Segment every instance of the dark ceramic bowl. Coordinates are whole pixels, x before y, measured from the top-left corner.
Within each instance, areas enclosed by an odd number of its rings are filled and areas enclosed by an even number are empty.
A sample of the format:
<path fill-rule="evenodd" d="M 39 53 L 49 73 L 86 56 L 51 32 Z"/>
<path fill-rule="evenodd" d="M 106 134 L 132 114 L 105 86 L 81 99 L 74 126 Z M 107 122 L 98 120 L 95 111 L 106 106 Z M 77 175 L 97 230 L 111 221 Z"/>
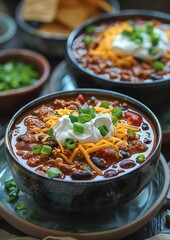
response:
<path fill-rule="evenodd" d="M 159 104 L 162 108 L 162 105 L 167 103 L 170 99 L 170 77 L 165 80 L 161 79 L 150 82 L 143 82 L 139 83 L 124 81 L 115 81 L 112 79 L 107 79 L 94 73 L 81 65 L 75 58 L 73 54 L 73 43 L 81 34 L 85 32 L 86 27 L 90 25 L 96 25 L 110 21 L 114 21 L 127 19 L 135 17 L 141 17 L 145 19 L 149 19 L 153 18 L 161 21 L 166 24 L 166 23 L 170 24 L 170 15 L 163 13 L 151 11 L 143 10 L 125 10 L 120 12 L 120 14 L 114 15 L 115 16 L 106 14 L 95 19 L 87 21 L 86 23 L 82 25 L 78 28 L 73 31 L 70 35 L 67 42 L 67 54 L 66 58 L 67 58 L 68 69 L 71 75 L 75 80 L 80 88 L 89 87 L 99 88 L 103 89 L 107 89 L 120 92 L 128 95 L 137 99 L 145 104 L 153 110 L 156 111 Z"/>
<path fill-rule="evenodd" d="M 16 21 L 22 34 L 21 38 L 22 37 L 24 41 L 28 46 L 45 54 L 51 56 L 59 57 L 63 57 L 65 55 L 66 49 L 66 44 L 68 36 L 64 35 L 56 34 L 51 34 L 46 32 L 42 32 L 38 31 L 38 29 L 30 24 L 24 20 L 21 14 L 22 7 L 23 3 L 23 1 L 21 1 L 18 5 L 16 9 L 16 13 L 15 15 Z M 113 1 L 108 0 L 113 7 L 113 11 L 114 13 L 118 13 L 120 8 L 119 4 L 117 0 L 111 0 Z"/>
<path fill-rule="evenodd" d="M 39 72 L 40 76 L 38 80 L 33 84 L 29 86 L 16 89 L 12 90 L 2 91 L 0 91 L 0 111 L 4 114 L 9 114 L 13 113 L 17 110 L 22 106 L 30 101 L 35 98 L 39 96 L 42 91 L 45 84 L 48 80 L 48 79 L 50 72 L 50 66 L 48 61 L 45 57 L 40 54 L 30 50 L 24 49 L 11 49 L 9 50 L 4 50 L 0 52 L 0 64 L 5 63 L 12 60 L 17 61 L 15 60 L 20 61 L 31 65 Z"/>
<path fill-rule="evenodd" d="M 16 34 L 17 28 L 15 21 L 9 16 L 6 14 L 1 12 L 0 15 L 0 48 L 3 48 L 14 36 Z"/>
<path fill-rule="evenodd" d="M 158 165 L 161 147 L 161 130 L 159 122 L 155 116 L 146 106 L 135 100 L 125 95 L 110 91 L 93 89 L 81 89 L 83 90 L 78 90 L 63 92 L 58 92 L 44 96 L 34 100 L 19 110 L 12 118 L 7 127 L 5 138 L 6 156 L 7 154 L 8 163 L 11 169 L 13 177 L 21 190 L 33 196 L 52 210 L 54 211 L 59 210 L 65 210 L 69 212 L 81 212 L 90 214 L 101 213 L 105 213 L 117 207 L 125 204 L 136 197 L 151 181 L 154 175 Z M 31 109 L 50 100 L 53 100 L 57 98 L 62 99 L 75 99 L 78 94 L 82 94 L 87 97 L 96 96 L 100 97 L 103 99 L 108 99 L 112 100 L 116 98 L 121 101 L 128 103 L 131 107 L 136 109 L 143 113 L 153 126 L 155 133 L 155 147 L 149 156 L 148 160 L 138 167 L 123 175 L 97 180 L 93 179 L 93 181 L 83 180 L 72 180 L 72 181 L 57 179 L 51 179 L 45 176 L 39 174 L 28 169 L 25 164 L 18 160 L 12 148 L 11 143 L 12 130 L 18 119 L 26 114 Z"/>

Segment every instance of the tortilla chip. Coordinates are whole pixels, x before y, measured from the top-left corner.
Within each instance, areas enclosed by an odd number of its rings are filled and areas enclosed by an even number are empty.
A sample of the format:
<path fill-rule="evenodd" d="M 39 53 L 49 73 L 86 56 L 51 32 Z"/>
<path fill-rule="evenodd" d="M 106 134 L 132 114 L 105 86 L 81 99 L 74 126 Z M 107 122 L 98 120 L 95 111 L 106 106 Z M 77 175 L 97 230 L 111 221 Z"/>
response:
<path fill-rule="evenodd" d="M 56 21 L 54 21 L 50 23 L 46 23 L 41 26 L 38 30 L 41 32 L 45 32 L 53 35 L 61 35 L 68 36 L 70 32 L 70 29 L 60 23 L 55 20 Z"/>
<path fill-rule="evenodd" d="M 79 4 L 79 0 L 60 0 L 59 7 L 66 7 L 69 8 L 67 7 L 71 8 L 75 7 Z"/>
<path fill-rule="evenodd" d="M 95 7 L 98 8 L 104 11 L 108 12 L 112 12 L 113 11 L 113 7 L 107 2 L 103 0 L 83 0 L 93 6 L 97 6 Z"/>
<path fill-rule="evenodd" d="M 51 22 L 55 19 L 58 7 L 59 1 L 60 0 L 24 0 L 23 4 L 22 13 L 21 13 L 24 20 L 29 21 L 34 21 L 47 22 Z"/>
<path fill-rule="evenodd" d="M 70 7 L 66 6 L 65 7 L 61 6 L 58 10 L 56 18 L 57 20 L 68 27 L 72 30 L 83 23 L 86 20 L 91 16 L 94 9 L 91 5 L 84 3 L 86 2 L 79 1 L 79 5 L 78 3 L 74 8 L 70 9 Z"/>

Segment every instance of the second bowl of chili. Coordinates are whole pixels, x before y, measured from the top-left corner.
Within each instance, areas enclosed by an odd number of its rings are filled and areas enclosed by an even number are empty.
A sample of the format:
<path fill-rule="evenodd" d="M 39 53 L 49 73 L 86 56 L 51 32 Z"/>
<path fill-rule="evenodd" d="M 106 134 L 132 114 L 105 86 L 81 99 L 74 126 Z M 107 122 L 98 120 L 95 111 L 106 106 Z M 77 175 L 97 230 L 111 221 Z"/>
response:
<path fill-rule="evenodd" d="M 118 15 L 110 15 L 106 14 L 98 18 L 92 19 L 73 31 L 70 35 L 67 42 L 67 58 L 68 68 L 71 75 L 76 81 L 79 87 L 93 87 L 107 89 L 124 93 L 133 97 L 156 110 L 158 104 L 165 104 L 170 98 L 169 94 L 170 88 L 170 29 L 170 15 L 163 13 L 144 10 L 124 10 Z"/>

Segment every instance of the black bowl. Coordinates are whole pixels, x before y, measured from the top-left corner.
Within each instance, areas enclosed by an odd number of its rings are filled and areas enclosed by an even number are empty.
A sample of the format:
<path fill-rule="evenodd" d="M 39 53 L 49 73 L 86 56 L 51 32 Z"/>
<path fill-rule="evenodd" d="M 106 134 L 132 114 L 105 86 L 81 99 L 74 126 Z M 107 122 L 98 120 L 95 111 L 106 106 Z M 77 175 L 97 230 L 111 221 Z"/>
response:
<path fill-rule="evenodd" d="M 77 83 L 78 87 L 83 88 L 89 87 L 105 89 L 116 91 L 126 94 L 140 101 L 145 104 L 149 107 L 156 113 L 159 104 L 161 106 L 169 101 L 170 101 L 170 93 L 169 95 L 170 87 L 170 77 L 166 79 L 161 79 L 150 82 L 143 82 L 139 83 L 123 81 L 116 81 L 105 78 L 94 73 L 81 65 L 75 58 L 73 54 L 73 43 L 81 34 L 85 32 L 86 27 L 90 25 L 96 25 L 110 21 L 113 21 L 127 19 L 135 17 L 141 17 L 145 19 L 149 19 L 153 18 L 162 22 L 170 24 L 170 15 L 164 13 L 152 11 L 144 10 L 123 10 L 119 14 L 115 15 L 105 14 L 99 17 L 92 20 L 87 21 L 87 22 L 76 29 L 71 33 L 67 41 L 67 57 L 66 55 L 68 69 L 71 75 Z"/>
<path fill-rule="evenodd" d="M 34 100 L 19 110 L 11 119 L 7 127 L 5 138 L 5 144 L 8 163 L 11 169 L 14 178 L 20 189 L 28 194 L 33 196 L 52 210 L 54 211 L 61 210 L 65 210 L 68 212 L 81 212 L 91 214 L 105 213 L 119 206 L 126 204 L 140 194 L 144 188 L 148 186 L 154 175 L 158 165 L 161 147 L 161 140 L 162 138 L 160 125 L 154 114 L 143 104 L 125 95 L 111 91 L 92 89 L 83 89 L 81 90 L 77 90 L 65 92 L 58 92 L 41 97 Z M 31 109 L 50 100 L 54 100 L 56 98 L 63 99 L 75 99 L 78 94 L 82 94 L 87 97 L 94 96 L 99 96 L 105 99 L 117 99 L 127 103 L 134 108 L 138 110 L 147 118 L 153 127 L 155 132 L 155 147 L 145 162 L 136 168 L 123 175 L 113 177 L 90 181 L 86 180 L 81 181 L 79 180 L 74 180 L 70 181 L 58 179 L 51 179 L 45 176 L 39 174 L 28 169 L 25 164 L 20 162 L 15 155 L 11 145 L 11 139 L 14 126 L 20 117 L 23 116 Z"/>

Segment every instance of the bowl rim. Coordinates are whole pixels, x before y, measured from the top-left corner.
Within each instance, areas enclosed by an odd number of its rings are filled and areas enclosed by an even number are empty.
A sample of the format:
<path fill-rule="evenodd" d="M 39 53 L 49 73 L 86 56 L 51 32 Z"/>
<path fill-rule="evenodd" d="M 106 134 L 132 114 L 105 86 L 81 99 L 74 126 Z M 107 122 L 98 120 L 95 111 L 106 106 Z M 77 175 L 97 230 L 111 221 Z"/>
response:
<path fill-rule="evenodd" d="M 62 183 L 73 184 L 77 183 L 84 184 L 97 184 L 103 182 L 108 182 L 113 180 L 116 181 L 125 177 L 128 173 L 118 176 L 114 177 L 101 179 L 97 180 L 90 180 L 92 181 L 86 180 L 71 180 L 73 181 L 51 178 L 42 175 L 25 167 L 17 158 L 12 150 L 11 142 L 10 139 L 10 135 L 12 131 L 13 126 L 18 119 L 27 112 L 37 106 L 45 102 L 51 101 L 53 99 L 57 98 L 57 96 L 62 97 L 68 96 L 71 97 L 75 97 L 76 94 L 87 94 L 87 95 L 91 93 L 98 95 L 103 95 L 111 97 L 116 97 L 122 101 L 126 101 L 128 102 L 130 106 L 134 107 L 143 113 L 148 117 L 149 114 L 155 122 L 155 129 L 157 129 L 157 135 L 158 133 L 156 145 L 149 157 L 149 159 L 138 167 L 139 168 L 134 169 L 131 171 L 129 173 L 135 172 L 144 167 L 147 162 L 152 160 L 152 159 L 156 154 L 160 147 L 162 142 L 162 132 L 160 124 L 157 118 L 153 112 L 145 105 L 137 100 L 131 97 L 121 93 L 108 90 L 91 88 L 80 88 L 82 89 L 78 89 L 67 91 L 59 91 L 44 95 L 37 98 L 28 103 L 24 106 L 19 109 L 13 116 L 9 122 L 6 129 L 4 140 L 6 149 L 12 158 L 15 163 L 16 164 L 30 175 L 44 180 L 45 181 L 61 182 Z"/>
<path fill-rule="evenodd" d="M 28 86 L 12 90 L 4 91 L 0 92 L 0 97 L 5 97 L 9 96 L 12 97 L 14 96 L 23 93 L 21 94 L 32 92 L 32 90 L 36 90 L 37 89 L 47 81 L 50 74 L 50 65 L 48 61 L 44 56 L 39 53 L 32 50 L 30 50 L 22 48 L 18 49 L 19 48 L 15 48 L 13 49 L 9 49 L 0 51 L 0 59 L 2 58 L 9 57 L 9 59 L 13 57 L 13 56 L 17 56 L 19 60 L 20 56 L 22 62 L 22 57 L 28 58 L 27 57 L 27 56 L 33 59 L 35 59 L 38 64 L 42 66 L 43 71 L 40 77 L 35 83 L 30 86 Z"/>
<path fill-rule="evenodd" d="M 10 40 L 15 34 L 17 30 L 17 26 L 15 22 L 12 17 L 5 13 L 1 12 L 0 15 L 0 24 L 5 26 L 7 28 L 2 34 L 0 37 L 0 44 L 2 44 Z"/>
<path fill-rule="evenodd" d="M 164 21 L 168 21 L 170 25 L 170 14 L 162 12 L 149 10 L 141 9 L 128 9 L 126 10 L 121 10 L 120 13 L 116 14 L 112 14 L 106 13 L 98 17 L 91 19 L 88 20 L 83 24 L 71 32 L 67 40 L 66 47 L 66 55 L 74 65 L 75 67 L 79 69 L 79 71 L 85 74 L 87 74 L 86 75 L 88 79 L 88 76 L 104 82 L 108 82 L 115 85 L 121 86 L 121 85 L 129 87 L 132 86 L 132 87 L 137 86 L 143 87 L 152 86 L 153 84 L 157 85 L 161 85 L 162 83 L 166 83 L 170 80 L 168 79 L 160 79 L 153 82 L 141 82 L 137 83 L 135 82 L 115 81 L 112 79 L 105 79 L 101 77 L 96 74 L 92 73 L 85 68 L 80 64 L 78 63 L 73 54 L 72 47 L 72 45 L 74 41 L 85 28 L 89 25 L 101 23 L 107 21 L 113 20 L 111 19 L 116 20 L 127 17 L 149 17 Z"/>

